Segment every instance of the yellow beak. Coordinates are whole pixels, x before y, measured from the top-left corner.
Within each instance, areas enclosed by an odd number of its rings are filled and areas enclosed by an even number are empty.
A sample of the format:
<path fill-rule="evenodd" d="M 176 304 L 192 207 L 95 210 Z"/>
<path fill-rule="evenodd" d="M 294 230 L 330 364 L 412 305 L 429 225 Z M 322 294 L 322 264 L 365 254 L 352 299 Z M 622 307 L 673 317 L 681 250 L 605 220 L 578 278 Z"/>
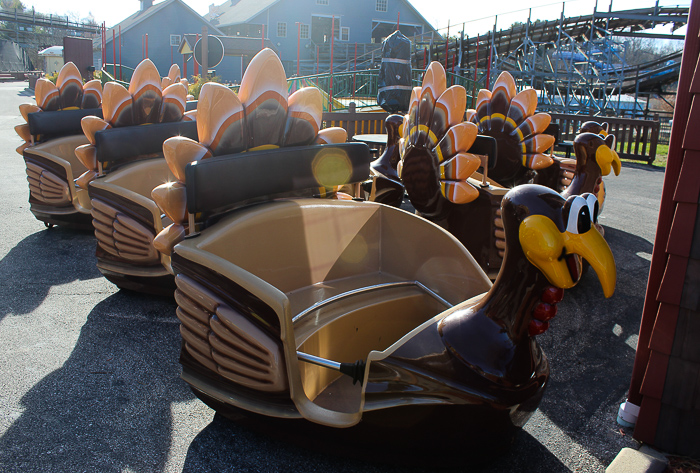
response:
<path fill-rule="evenodd" d="M 616 267 L 613 255 L 607 243 L 595 227 L 592 226 L 590 230 L 583 234 L 575 234 L 567 232 L 563 234 L 565 242 L 567 254 L 572 253 L 578 254 L 589 263 L 596 273 L 603 289 L 605 297 L 608 298 L 612 296 L 614 292 L 616 283 Z"/>
<path fill-rule="evenodd" d="M 596 151 L 596 160 L 601 170 L 603 176 L 609 175 L 611 168 L 614 170 L 616 177 L 621 172 L 621 162 L 617 153 L 609 147 L 605 145 L 601 145 Z"/>
<path fill-rule="evenodd" d="M 580 277 L 580 261 L 575 260 L 575 255 L 582 257 L 588 262 L 597 274 L 604 292 L 605 297 L 610 297 L 614 292 L 616 281 L 616 268 L 614 258 L 606 242 L 594 226 L 584 234 L 576 234 L 568 232 L 561 233 L 551 219 L 541 215 L 533 215 L 526 218 L 521 224 L 519 230 L 519 237 L 522 248 L 528 260 L 544 274 L 552 285 L 563 289 L 567 289 L 576 285 Z"/>

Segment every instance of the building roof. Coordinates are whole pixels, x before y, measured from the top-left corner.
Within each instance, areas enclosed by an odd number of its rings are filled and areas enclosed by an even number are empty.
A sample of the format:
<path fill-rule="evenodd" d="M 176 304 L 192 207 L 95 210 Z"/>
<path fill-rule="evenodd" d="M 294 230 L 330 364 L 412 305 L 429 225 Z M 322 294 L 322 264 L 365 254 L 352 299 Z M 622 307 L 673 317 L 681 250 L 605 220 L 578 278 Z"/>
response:
<path fill-rule="evenodd" d="M 228 0 L 216 8 L 222 12 L 218 14 L 208 14 L 204 17 L 216 25 L 225 26 L 247 23 L 259 14 L 281 0 Z"/>
<path fill-rule="evenodd" d="M 52 46 L 38 52 L 39 57 L 40 56 L 62 56 L 63 54 L 63 46 Z"/>
<path fill-rule="evenodd" d="M 628 402 L 641 406 L 634 434 L 635 438 L 671 453 L 700 457 L 700 431 L 697 427 L 697 421 L 700 417 L 700 299 L 698 291 L 700 284 L 700 165 L 700 136 L 697 132 L 697 124 L 700 119 L 700 17 L 700 0 L 694 0 L 690 12 L 681 69 L 659 217 Z"/>
<path fill-rule="evenodd" d="M 214 34 L 223 34 L 221 31 L 185 3 L 181 0 L 166 0 L 153 5 L 145 10 L 140 10 L 120 22 L 107 30 L 107 42 L 112 41 L 112 30 L 114 30 L 118 35 L 120 31 L 123 34 L 133 27 L 147 19 L 157 14 L 170 4 L 177 3 L 181 6 L 190 11 L 192 15 L 200 18 L 203 24 L 207 25 L 211 29 L 210 32 Z"/>
<path fill-rule="evenodd" d="M 281 0 L 229 0 L 215 8 L 222 13 L 207 14 L 204 18 L 219 26 L 228 26 L 246 23 L 264 11 L 280 1 Z M 426 25 L 429 31 L 436 31 L 425 18 L 408 0 L 399 0 L 409 9 Z"/>

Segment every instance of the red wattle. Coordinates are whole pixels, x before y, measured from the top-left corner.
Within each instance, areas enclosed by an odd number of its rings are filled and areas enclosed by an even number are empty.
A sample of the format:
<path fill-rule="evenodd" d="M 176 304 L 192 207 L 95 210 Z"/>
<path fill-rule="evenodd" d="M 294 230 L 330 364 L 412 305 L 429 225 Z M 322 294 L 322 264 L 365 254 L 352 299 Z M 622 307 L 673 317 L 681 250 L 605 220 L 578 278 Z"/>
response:
<path fill-rule="evenodd" d="M 547 330 L 549 326 L 549 322 L 544 322 L 534 319 L 529 323 L 529 335 L 532 336 L 539 335 Z"/>
<path fill-rule="evenodd" d="M 555 304 L 563 300 L 564 290 L 553 286 L 548 286 L 543 292 L 541 298 L 542 301 L 548 304 Z"/>
<path fill-rule="evenodd" d="M 544 303 L 539 303 L 535 308 L 533 312 L 533 318 L 537 320 L 545 322 L 550 320 L 556 315 L 557 311 L 556 305 Z"/>

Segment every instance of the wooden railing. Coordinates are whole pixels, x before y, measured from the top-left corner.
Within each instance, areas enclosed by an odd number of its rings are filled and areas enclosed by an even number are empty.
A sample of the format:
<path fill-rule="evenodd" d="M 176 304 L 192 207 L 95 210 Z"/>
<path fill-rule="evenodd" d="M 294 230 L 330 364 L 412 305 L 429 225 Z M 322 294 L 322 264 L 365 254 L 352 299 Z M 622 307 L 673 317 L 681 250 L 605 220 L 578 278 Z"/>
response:
<path fill-rule="evenodd" d="M 575 138 L 582 123 L 592 121 L 609 124 L 609 133 L 616 137 L 616 151 L 621 158 L 644 161 L 651 165 L 655 158 L 659 136 L 660 122 L 653 120 L 626 119 L 620 118 L 550 113 L 552 117 L 552 122 L 560 124 L 560 141 L 571 141 Z"/>
<path fill-rule="evenodd" d="M 324 112 L 322 117 L 323 123 L 323 128 L 335 126 L 344 128 L 348 133 L 348 141 L 351 141 L 353 136 L 357 134 L 373 134 L 386 133 L 384 122 L 389 113 L 385 112 L 356 112 L 355 102 L 351 102 L 347 111 L 337 112 Z"/>
<path fill-rule="evenodd" d="M 616 150 L 620 158 L 644 161 L 650 164 L 655 160 L 661 122 L 653 120 L 643 120 L 550 113 L 553 122 L 559 125 L 559 142 L 573 141 L 582 123 L 588 121 L 607 122 L 609 126 L 609 132 L 616 137 Z M 353 102 L 347 111 L 337 112 L 327 112 L 323 114 L 323 127 L 337 126 L 348 130 L 348 142 L 357 134 L 364 134 L 385 133 L 384 120 L 389 115 L 385 112 L 357 112 Z"/>

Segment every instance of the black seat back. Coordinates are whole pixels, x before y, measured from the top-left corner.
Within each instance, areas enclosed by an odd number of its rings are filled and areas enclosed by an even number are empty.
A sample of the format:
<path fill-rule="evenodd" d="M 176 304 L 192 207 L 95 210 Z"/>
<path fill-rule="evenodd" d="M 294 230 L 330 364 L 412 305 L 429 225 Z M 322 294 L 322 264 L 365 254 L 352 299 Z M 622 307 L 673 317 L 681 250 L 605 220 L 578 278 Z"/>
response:
<path fill-rule="evenodd" d="M 29 113 L 27 116 L 30 132 L 34 137 L 37 142 L 42 142 L 60 137 L 84 134 L 80 123 L 83 117 L 91 115 L 103 117 L 101 108 L 94 109 L 83 109 L 52 111 L 45 111 Z"/>
<path fill-rule="evenodd" d="M 162 157 L 163 142 L 169 138 L 176 136 L 184 136 L 198 141 L 196 121 L 181 121 L 175 122 L 113 128 L 96 132 L 95 137 L 98 161 L 102 163 L 103 172 L 108 172 L 119 166 L 138 160 L 156 157 Z"/>
<path fill-rule="evenodd" d="M 363 143 L 345 143 L 341 144 L 283 148 L 226 155 L 194 162 L 186 166 L 187 203 L 188 211 L 193 214 L 201 214 L 201 220 L 248 203 L 273 199 L 285 196 L 320 194 L 323 189 L 362 181 L 368 177 L 371 158 L 367 145 Z"/>

